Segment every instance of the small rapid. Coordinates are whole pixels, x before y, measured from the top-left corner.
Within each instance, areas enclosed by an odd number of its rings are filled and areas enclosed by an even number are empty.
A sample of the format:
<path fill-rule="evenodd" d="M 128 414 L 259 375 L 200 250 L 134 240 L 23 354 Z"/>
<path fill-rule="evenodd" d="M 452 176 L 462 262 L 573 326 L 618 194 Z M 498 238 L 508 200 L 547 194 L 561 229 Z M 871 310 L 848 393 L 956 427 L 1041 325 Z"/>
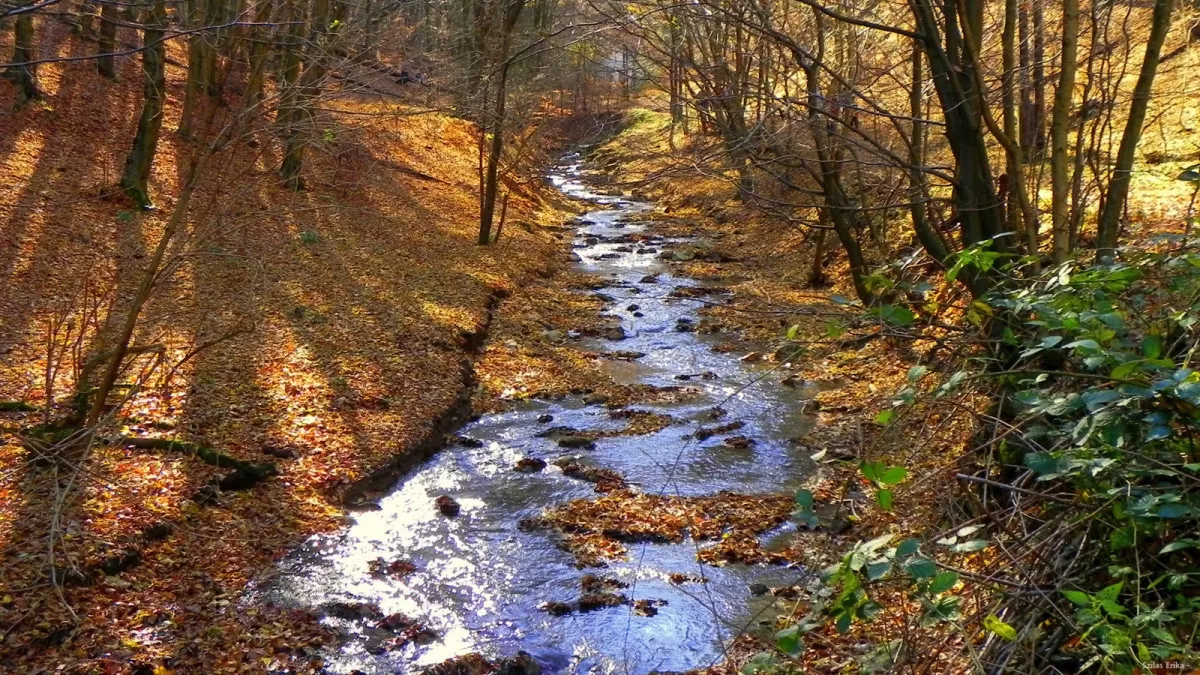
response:
<path fill-rule="evenodd" d="M 812 425 L 804 404 L 816 393 L 809 387 L 782 387 L 767 367 L 715 349 L 721 338 L 695 331 L 702 302 L 724 302 L 721 290 L 671 273 L 672 263 L 661 258 L 662 251 L 690 244 L 687 239 L 668 239 L 647 231 L 654 204 L 596 192 L 589 186 L 578 156 L 569 156 L 549 176 L 562 192 L 596 207 L 578 218 L 574 245 L 579 269 L 603 280 L 607 312 L 621 321 L 620 339 L 576 338 L 580 348 L 627 355 L 605 361 L 617 382 L 694 390 L 680 401 L 629 406 L 671 417 L 673 423 L 646 435 L 618 435 L 625 424 L 607 406 L 575 397 L 557 401 L 528 401 L 469 423 L 458 432 L 472 442 L 449 446 L 411 472 L 378 502 L 379 510 L 357 513 L 344 531 L 311 538 L 251 590 L 256 599 L 317 611 L 346 638 L 326 662 L 330 673 L 415 673 L 445 660 L 473 652 L 500 658 L 526 651 L 545 673 L 642 673 L 686 670 L 713 664 L 740 630 L 770 619 L 771 596 L 751 594 L 751 586 L 791 585 L 800 572 L 780 566 L 704 565 L 696 560 L 700 542 L 628 544 L 628 558 L 598 570 L 580 569 L 552 530 L 522 527 L 522 522 L 572 500 L 597 498 L 592 484 L 566 475 L 553 462 L 564 459 L 618 473 L 635 489 L 648 494 L 699 496 L 725 491 L 759 494 L 795 491 L 812 473 L 812 461 L 789 442 Z M 544 610 L 548 603 L 571 603 L 579 597 L 581 578 L 590 572 L 621 583 L 624 596 L 654 604 L 649 617 L 628 604 L 557 616 Z M 748 447 L 731 447 L 717 438 L 698 440 L 693 436 L 719 406 L 723 420 L 743 423 L 737 433 L 754 440 Z M 591 449 L 563 448 L 544 431 L 551 425 L 604 433 Z M 420 623 L 429 633 L 420 639 L 395 640 L 396 627 L 379 630 L 377 616 L 401 615 Z M 439 495 L 450 495 L 462 506 L 458 517 L 445 517 L 434 503 Z M 795 528 L 786 524 L 761 535 L 765 546 L 780 545 Z M 548 461 L 545 470 L 527 473 L 513 470 L 522 457 Z M 380 572 L 391 560 L 412 563 L 400 574 Z M 672 576 L 702 579 L 704 583 L 672 583 Z"/>

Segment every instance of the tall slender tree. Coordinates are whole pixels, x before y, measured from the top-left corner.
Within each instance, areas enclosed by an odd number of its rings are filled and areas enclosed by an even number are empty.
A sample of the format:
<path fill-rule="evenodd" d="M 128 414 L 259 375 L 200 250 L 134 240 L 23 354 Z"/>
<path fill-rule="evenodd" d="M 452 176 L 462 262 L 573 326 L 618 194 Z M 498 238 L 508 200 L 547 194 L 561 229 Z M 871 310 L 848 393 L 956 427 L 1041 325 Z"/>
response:
<path fill-rule="evenodd" d="M 166 23 L 166 13 L 165 0 L 155 0 L 149 7 L 144 20 L 142 59 L 143 81 L 143 106 L 132 148 L 127 156 L 121 181 L 121 187 L 128 196 L 145 209 L 151 205 L 148 183 L 161 129 L 165 94 L 165 44 L 163 40 Z"/>
<path fill-rule="evenodd" d="M 1118 242 L 1119 220 L 1124 209 L 1130 186 L 1134 156 L 1141 137 L 1152 93 L 1153 85 L 1160 62 L 1162 49 L 1171 24 L 1174 0 L 1155 0 L 1150 32 L 1138 79 L 1135 85 L 1131 106 L 1113 170 L 1113 174 L 1098 223 L 1097 255 L 1102 261 L 1111 258 Z"/>
<path fill-rule="evenodd" d="M 36 79 L 34 28 L 34 1 L 31 1 L 20 7 L 14 25 L 14 44 L 12 73 L 20 102 L 25 102 L 39 98 L 40 94 Z"/>
<path fill-rule="evenodd" d="M 116 70 L 114 53 L 116 49 L 117 24 L 118 20 L 118 7 L 115 0 L 96 0 L 101 4 L 100 22 L 98 32 L 99 37 L 98 46 L 98 55 L 96 61 L 98 71 L 101 75 L 110 79 L 115 79 L 117 75 Z"/>

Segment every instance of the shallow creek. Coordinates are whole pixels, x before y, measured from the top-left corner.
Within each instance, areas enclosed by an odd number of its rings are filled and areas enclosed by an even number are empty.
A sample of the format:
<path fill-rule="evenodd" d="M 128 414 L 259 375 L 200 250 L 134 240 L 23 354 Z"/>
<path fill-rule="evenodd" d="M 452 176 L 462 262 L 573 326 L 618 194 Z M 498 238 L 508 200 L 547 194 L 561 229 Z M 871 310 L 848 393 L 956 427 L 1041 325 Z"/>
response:
<path fill-rule="evenodd" d="M 384 649 L 371 620 L 350 612 L 322 612 L 347 637 L 328 661 L 330 672 L 411 673 L 470 651 L 501 658 L 527 651 L 546 673 L 642 673 L 685 670 L 712 664 L 739 630 L 770 618 L 771 596 L 755 597 L 751 585 L 783 586 L 798 579 L 798 569 L 733 564 L 717 568 L 696 562 L 696 549 L 711 542 L 630 543 L 628 560 L 612 562 L 604 569 L 580 570 L 552 530 L 520 528 L 519 522 L 574 499 L 595 499 L 593 484 L 565 476 L 553 461 L 566 457 L 619 473 L 636 489 L 651 494 L 706 495 L 725 490 L 751 494 L 794 491 L 812 471 L 811 461 L 787 442 L 811 424 L 802 411 L 810 390 L 782 387 L 767 366 L 740 361 L 741 354 L 713 351 L 719 339 L 692 331 L 702 302 L 721 302 L 725 296 L 671 297 L 672 289 L 703 286 L 694 280 L 671 276 L 671 263 L 659 259 L 660 250 L 687 243 L 687 239 L 629 241 L 647 226 L 629 218 L 652 211 L 653 204 L 599 194 L 586 184 L 577 157 L 568 157 L 549 177 L 565 194 L 592 203 L 595 209 L 578 218 L 575 243 L 579 269 L 605 280 L 610 314 L 619 317 L 626 339 L 579 338 L 583 349 L 645 353 L 635 360 L 609 359 L 611 376 L 619 382 L 694 388 L 698 393 L 686 402 L 632 406 L 671 416 L 676 422 L 653 434 L 601 437 L 592 449 L 567 449 L 538 433 L 559 425 L 586 431 L 620 430 L 624 424 L 606 406 L 574 397 L 555 402 L 529 401 L 503 413 L 484 416 L 458 431 L 479 446 L 451 445 L 409 474 L 379 501 L 379 510 L 354 514 L 354 524 L 337 533 L 313 537 L 252 591 L 270 602 L 320 611 L 338 603 L 367 603 L 388 615 L 399 612 L 433 630 L 434 638 Z M 590 572 L 628 584 L 619 591 L 633 600 L 652 600 L 658 613 L 645 617 L 626 604 L 555 617 L 543 609 L 548 602 L 570 603 L 580 596 L 581 577 Z M 716 406 L 727 412 L 721 420 L 746 423 L 736 433 L 755 440 L 749 448 L 728 447 L 719 436 L 700 441 L 690 437 Z M 416 570 L 406 575 L 372 574 L 372 560 L 410 561 Z M 448 494 L 461 504 L 461 513 L 453 518 L 440 515 L 434 499 Z M 536 473 L 514 472 L 514 465 L 525 456 L 546 460 L 550 465 Z M 788 524 L 762 535 L 765 546 L 778 545 L 794 528 Z M 706 583 L 672 584 L 672 573 L 704 578 Z"/>

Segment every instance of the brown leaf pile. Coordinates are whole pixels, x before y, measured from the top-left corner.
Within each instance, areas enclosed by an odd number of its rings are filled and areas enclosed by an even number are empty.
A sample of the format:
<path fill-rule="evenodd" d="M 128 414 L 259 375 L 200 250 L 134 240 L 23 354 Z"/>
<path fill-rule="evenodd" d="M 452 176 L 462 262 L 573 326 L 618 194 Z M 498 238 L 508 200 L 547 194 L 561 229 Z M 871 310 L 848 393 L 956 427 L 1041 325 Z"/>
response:
<path fill-rule="evenodd" d="M 538 518 L 537 524 L 558 529 L 564 534 L 564 546 L 582 565 L 600 565 L 603 561 L 624 558 L 627 542 L 648 541 L 677 543 L 689 536 L 697 540 L 722 539 L 720 553 L 717 557 L 701 554 L 704 561 L 775 562 L 759 550 L 756 536 L 786 521 L 794 507 L 792 497 L 785 495 L 744 495 L 726 492 L 700 497 L 678 497 L 643 494 L 629 490 L 618 490 L 593 500 L 575 500 Z"/>

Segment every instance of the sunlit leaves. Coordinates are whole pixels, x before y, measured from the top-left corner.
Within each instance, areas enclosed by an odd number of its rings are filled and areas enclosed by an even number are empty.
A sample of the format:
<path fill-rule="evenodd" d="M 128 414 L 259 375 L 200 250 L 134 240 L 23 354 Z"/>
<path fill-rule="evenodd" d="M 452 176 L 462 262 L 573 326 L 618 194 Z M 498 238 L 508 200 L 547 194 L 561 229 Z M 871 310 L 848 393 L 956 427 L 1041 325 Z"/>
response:
<path fill-rule="evenodd" d="M 803 649 L 803 643 L 799 626 L 793 626 L 777 632 L 775 636 L 775 640 L 776 648 L 787 655 L 794 656 L 800 654 Z"/>
<path fill-rule="evenodd" d="M 926 592 L 934 595 L 942 593 L 949 590 L 954 587 L 958 580 L 958 573 L 951 571 L 947 571 L 936 574 L 930 582 Z"/>
<path fill-rule="evenodd" d="M 984 628 L 1005 640 L 1011 642 L 1016 641 L 1018 635 L 1016 630 L 1012 626 L 993 615 L 988 615 L 984 620 Z"/>
<path fill-rule="evenodd" d="M 985 539 L 975 539 L 958 543 L 952 546 L 951 550 L 956 553 L 968 553 L 981 551 L 987 548 L 989 544 Z"/>
<path fill-rule="evenodd" d="M 876 503 L 885 511 L 890 511 L 894 501 L 894 491 L 889 487 L 899 484 L 906 479 L 908 472 L 902 467 L 889 467 L 881 462 L 864 462 L 860 467 L 861 474 L 876 486 Z"/>
<path fill-rule="evenodd" d="M 931 559 L 920 557 L 909 559 L 904 564 L 904 568 L 905 572 L 914 578 L 921 579 L 932 577 L 937 573 L 937 566 Z"/>

